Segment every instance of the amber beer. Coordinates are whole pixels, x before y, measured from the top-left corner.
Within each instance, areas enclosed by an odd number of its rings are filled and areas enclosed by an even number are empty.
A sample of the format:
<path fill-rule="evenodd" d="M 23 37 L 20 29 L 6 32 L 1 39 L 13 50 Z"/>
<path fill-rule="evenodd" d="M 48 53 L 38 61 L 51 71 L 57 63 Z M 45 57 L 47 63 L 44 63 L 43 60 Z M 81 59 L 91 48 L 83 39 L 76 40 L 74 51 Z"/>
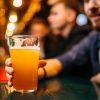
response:
<path fill-rule="evenodd" d="M 13 84 L 14 87 L 19 90 L 23 89 L 26 90 L 37 90 L 38 74 L 37 76 L 38 72 L 38 68 L 39 56 L 39 48 L 37 48 L 37 49 L 33 47 L 34 48 L 26 48 L 28 47 L 24 48 L 12 48 L 14 47 L 10 48 L 10 52 L 12 63 L 12 65 L 15 71 L 14 73 Z"/>
<path fill-rule="evenodd" d="M 14 67 L 13 80 L 12 78 L 13 87 L 17 90 L 26 90 L 24 91 L 31 90 L 35 90 L 33 91 L 37 90 L 38 78 L 38 66 L 39 60 L 40 48 L 38 44 L 38 42 L 35 36 L 34 38 L 32 37 L 31 39 L 29 36 L 17 35 L 19 36 L 14 36 L 9 39 L 9 47 L 12 64 L 13 69 Z"/>

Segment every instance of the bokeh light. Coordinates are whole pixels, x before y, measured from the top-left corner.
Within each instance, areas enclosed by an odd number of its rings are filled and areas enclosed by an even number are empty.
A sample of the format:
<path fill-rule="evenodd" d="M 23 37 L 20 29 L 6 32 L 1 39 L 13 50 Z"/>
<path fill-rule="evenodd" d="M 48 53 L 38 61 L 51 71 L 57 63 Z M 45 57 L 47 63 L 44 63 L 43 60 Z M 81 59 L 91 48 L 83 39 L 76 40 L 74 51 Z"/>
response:
<path fill-rule="evenodd" d="M 7 28 L 9 31 L 13 31 L 15 28 L 15 24 L 13 23 L 8 23 Z"/>
<path fill-rule="evenodd" d="M 18 19 L 16 14 L 12 14 L 11 16 L 10 14 L 9 21 L 12 22 L 16 22 L 17 20 Z"/>
<path fill-rule="evenodd" d="M 22 4 L 22 0 L 14 0 L 13 2 L 13 6 L 18 7 L 20 7 Z"/>
<path fill-rule="evenodd" d="M 79 14 L 77 17 L 76 21 L 77 25 L 82 26 L 88 24 L 88 19 L 86 15 L 84 14 Z"/>

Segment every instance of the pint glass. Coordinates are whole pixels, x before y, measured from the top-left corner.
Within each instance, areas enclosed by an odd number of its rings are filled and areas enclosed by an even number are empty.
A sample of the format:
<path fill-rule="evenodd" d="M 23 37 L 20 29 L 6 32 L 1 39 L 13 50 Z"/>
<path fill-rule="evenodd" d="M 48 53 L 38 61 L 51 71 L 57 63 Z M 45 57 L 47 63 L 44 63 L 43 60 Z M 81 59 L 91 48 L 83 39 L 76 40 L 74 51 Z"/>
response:
<path fill-rule="evenodd" d="M 14 69 L 13 77 L 12 79 L 13 87 L 17 90 L 25 90 L 25 91 L 29 90 L 33 90 L 33 91 L 37 90 L 38 78 L 38 67 L 39 59 L 40 49 L 40 45 L 38 37 L 33 35 L 34 36 L 30 35 L 16 35 L 9 37 L 8 41 L 10 53 L 11 58 L 12 66 Z"/>

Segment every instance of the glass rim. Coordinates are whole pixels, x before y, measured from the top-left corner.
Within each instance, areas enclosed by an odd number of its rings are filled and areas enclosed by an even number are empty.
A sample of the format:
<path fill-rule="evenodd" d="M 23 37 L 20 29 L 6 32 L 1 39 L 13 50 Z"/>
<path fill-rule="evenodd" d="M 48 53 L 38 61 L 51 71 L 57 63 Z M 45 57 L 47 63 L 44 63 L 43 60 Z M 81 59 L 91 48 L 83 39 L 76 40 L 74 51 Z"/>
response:
<path fill-rule="evenodd" d="M 9 37 L 8 38 L 7 42 L 9 47 L 26 47 L 24 46 L 30 47 L 35 46 L 36 47 L 40 47 L 40 43 L 38 35 L 13 35 Z M 28 40 L 31 39 L 30 41 Z"/>
<path fill-rule="evenodd" d="M 10 39 L 12 37 L 25 37 L 30 36 L 39 38 L 39 36 L 37 35 L 12 35 L 11 37 L 10 35 Z"/>

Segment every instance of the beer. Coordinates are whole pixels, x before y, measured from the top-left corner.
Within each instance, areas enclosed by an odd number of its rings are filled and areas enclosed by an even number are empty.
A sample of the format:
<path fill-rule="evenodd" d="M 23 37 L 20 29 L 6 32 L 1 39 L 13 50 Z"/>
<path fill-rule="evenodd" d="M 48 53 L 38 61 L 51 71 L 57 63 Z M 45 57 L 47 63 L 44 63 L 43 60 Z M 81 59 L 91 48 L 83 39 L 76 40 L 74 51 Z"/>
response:
<path fill-rule="evenodd" d="M 38 74 L 38 70 L 39 56 L 40 52 L 39 47 L 11 47 L 10 50 L 11 59 L 12 63 L 12 66 L 14 69 L 13 79 L 12 80 L 14 88 L 16 88 L 18 90 L 37 90 Z"/>

